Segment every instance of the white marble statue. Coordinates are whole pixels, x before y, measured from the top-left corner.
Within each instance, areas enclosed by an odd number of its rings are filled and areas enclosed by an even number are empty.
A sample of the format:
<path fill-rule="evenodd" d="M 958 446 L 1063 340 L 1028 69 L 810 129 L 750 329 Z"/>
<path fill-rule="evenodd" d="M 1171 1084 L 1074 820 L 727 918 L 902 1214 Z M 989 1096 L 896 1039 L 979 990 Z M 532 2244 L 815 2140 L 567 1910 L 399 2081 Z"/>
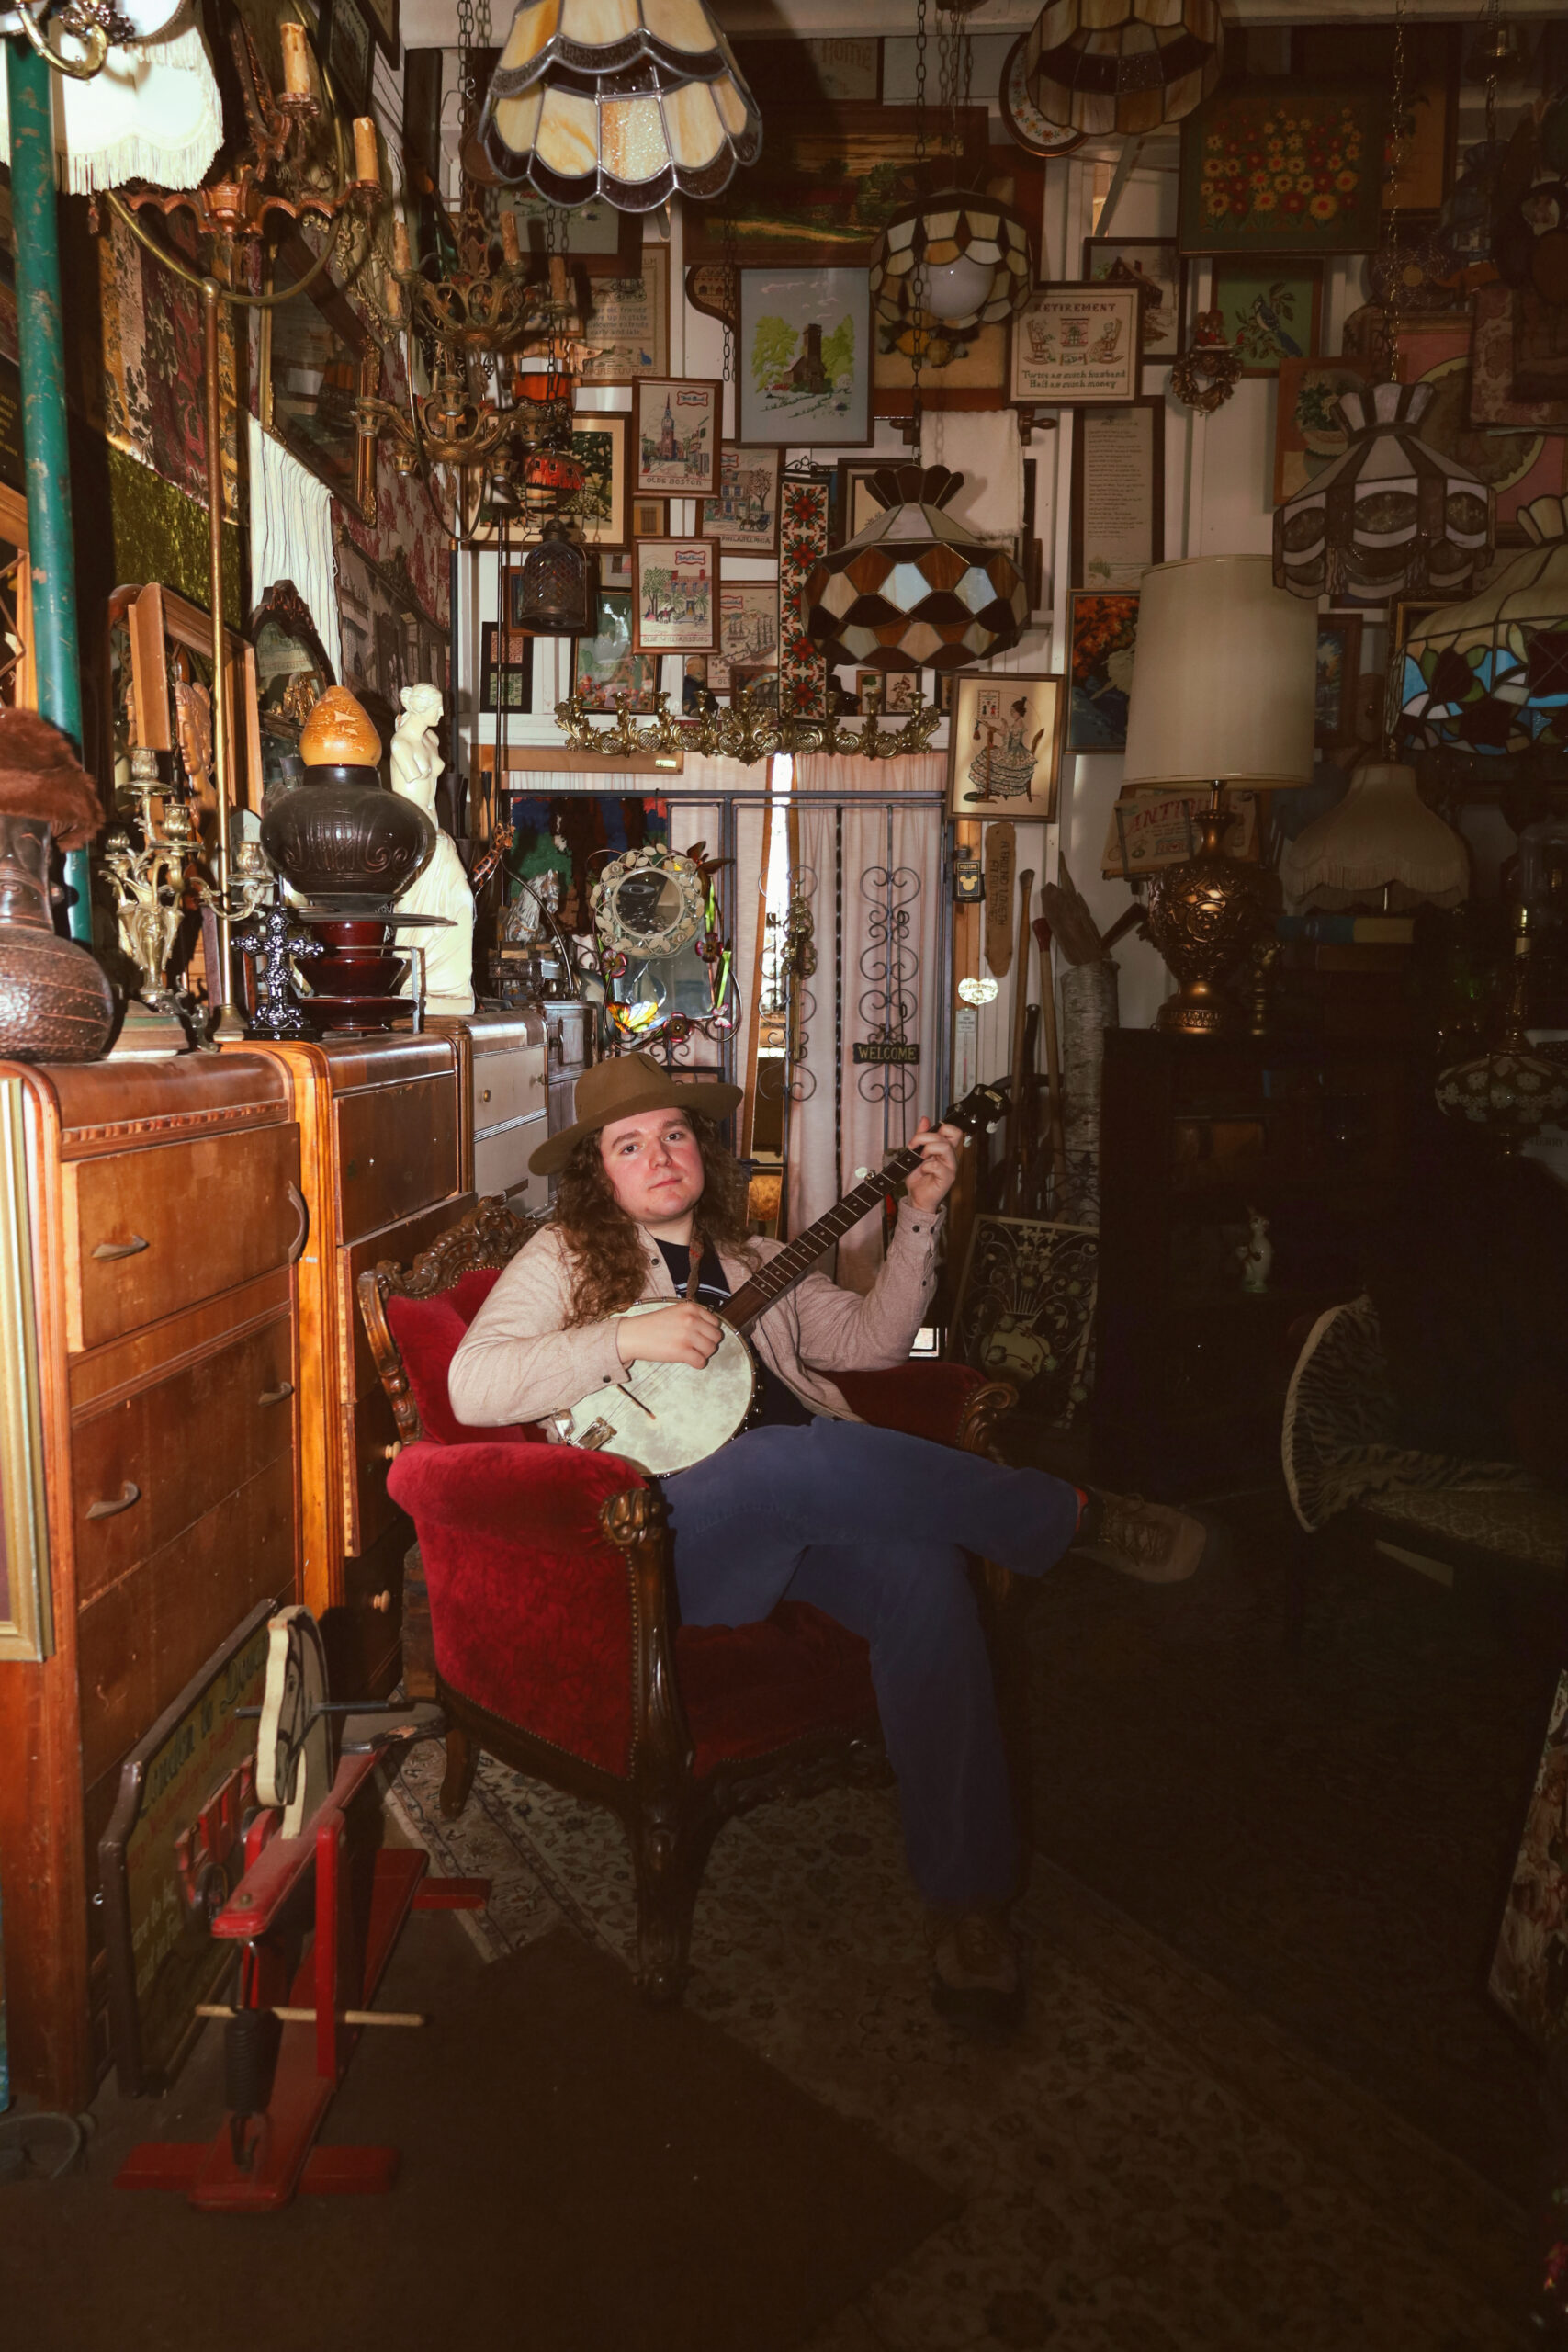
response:
<path fill-rule="evenodd" d="M 1257 1210 L 1249 1207 L 1247 1212 L 1249 1223 L 1248 1241 L 1237 1245 L 1235 1254 L 1241 1262 L 1243 1291 L 1258 1295 L 1267 1292 L 1274 1254 L 1269 1228 L 1269 1219 Z"/>
<path fill-rule="evenodd" d="M 397 899 L 400 910 L 447 917 L 452 928 L 412 931 L 399 934 L 399 947 L 423 946 L 425 956 L 426 1009 L 431 1013 L 467 1014 L 476 1010 L 472 983 L 474 902 L 455 842 L 439 826 L 434 803 L 442 763 L 435 733 L 443 712 L 443 695 L 435 686 L 422 683 L 401 689 L 404 715 L 393 733 L 389 755 L 392 787 L 423 810 L 438 827 L 436 847 L 429 864 Z M 413 994 L 412 965 L 400 993 Z"/>

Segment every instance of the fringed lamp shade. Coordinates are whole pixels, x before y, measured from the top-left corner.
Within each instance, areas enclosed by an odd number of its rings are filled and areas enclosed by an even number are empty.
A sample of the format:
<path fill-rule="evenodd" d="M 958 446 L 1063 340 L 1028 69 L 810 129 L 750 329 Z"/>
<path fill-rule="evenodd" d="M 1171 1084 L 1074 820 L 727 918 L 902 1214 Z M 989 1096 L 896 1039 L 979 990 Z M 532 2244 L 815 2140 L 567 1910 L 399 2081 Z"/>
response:
<path fill-rule="evenodd" d="M 881 234 L 871 266 L 871 296 L 880 317 L 897 326 L 922 317 L 953 333 L 1004 321 L 1025 303 L 1034 283 L 1028 227 L 1012 209 L 972 190 L 947 188 L 897 217 Z"/>
<path fill-rule="evenodd" d="M 807 634 L 832 664 L 853 664 L 884 672 L 956 671 L 1014 645 L 1030 617 L 1027 588 L 1006 549 L 983 540 L 943 510 L 964 479 L 944 468 L 908 465 L 879 469 L 868 485 L 884 508 L 857 536 L 819 560 L 807 578 L 803 598 Z"/>
<path fill-rule="evenodd" d="M 727 42 L 702 0 L 522 0 L 491 85 L 479 133 L 488 164 L 504 185 L 528 182 L 549 201 L 573 208 L 599 194 L 618 210 L 652 210 L 676 192 L 709 201 L 727 187 L 738 164 L 755 163 L 762 146 L 761 116 Z"/>
<path fill-rule="evenodd" d="M 1298 906 L 1332 910 L 1375 900 L 1399 911 L 1421 904 L 1453 907 L 1469 894 L 1469 859 L 1461 838 L 1419 799 L 1414 770 L 1403 765 L 1370 761 L 1356 769 L 1345 797 L 1282 850 L 1280 871 L 1287 899 Z"/>
<path fill-rule="evenodd" d="M 1278 585 L 1314 601 L 1323 594 L 1381 604 L 1397 596 L 1462 594 L 1492 553 L 1493 502 L 1491 489 L 1468 469 L 1419 437 L 1418 425 L 1434 396 L 1433 385 L 1385 383 L 1341 396 L 1337 405 L 1352 437 L 1344 455 L 1275 512 L 1273 575 Z"/>
<path fill-rule="evenodd" d="M 1413 631 L 1397 661 L 1391 683 L 1390 724 L 1405 738 L 1493 755 L 1568 747 L 1568 509 L 1562 499 L 1547 495 L 1520 511 L 1520 525 L 1535 542 L 1479 595 L 1457 606 L 1445 606 Z"/>
<path fill-rule="evenodd" d="M 1218 80 L 1223 52 L 1223 28 L 1217 0 L 1051 0 L 1027 38 L 1021 62 L 1028 93 L 1045 118 L 1087 134 L 1142 135 L 1192 112 Z"/>

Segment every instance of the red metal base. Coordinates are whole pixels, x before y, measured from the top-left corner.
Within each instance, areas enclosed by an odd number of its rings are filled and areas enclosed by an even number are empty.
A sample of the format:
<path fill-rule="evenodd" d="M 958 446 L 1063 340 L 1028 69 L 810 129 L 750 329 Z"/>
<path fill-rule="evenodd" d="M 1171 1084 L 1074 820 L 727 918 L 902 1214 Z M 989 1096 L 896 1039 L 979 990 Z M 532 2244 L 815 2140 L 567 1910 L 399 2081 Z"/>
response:
<path fill-rule="evenodd" d="M 118 2188 L 177 2189 L 199 2211 L 276 2211 L 298 2194 L 382 2193 L 393 2186 L 400 2158 L 392 2147 L 315 2147 L 314 2143 L 363 2029 L 338 2022 L 344 2009 L 369 2008 L 410 1908 L 481 1907 L 490 1894 L 486 1880 L 450 1880 L 421 1887 L 428 1858 L 418 1849 L 380 1849 L 356 1888 L 346 1833 L 348 1807 L 376 1767 L 373 1756 L 344 1758 L 331 1792 L 297 1839 L 251 1835 L 246 1874 L 212 1925 L 217 1938 L 243 1941 L 241 2003 L 249 2008 L 314 2007 L 315 2020 L 283 2024 L 267 2110 L 244 2120 L 238 2163 L 229 2114 L 210 2143 L 146 2143 L 134 2149 L 115 2180 Z M 297 1944 L 299 1912 L 313 1881 L 315 1923 L 304 1957 L 290 1973 L 286 1952 Z"/>

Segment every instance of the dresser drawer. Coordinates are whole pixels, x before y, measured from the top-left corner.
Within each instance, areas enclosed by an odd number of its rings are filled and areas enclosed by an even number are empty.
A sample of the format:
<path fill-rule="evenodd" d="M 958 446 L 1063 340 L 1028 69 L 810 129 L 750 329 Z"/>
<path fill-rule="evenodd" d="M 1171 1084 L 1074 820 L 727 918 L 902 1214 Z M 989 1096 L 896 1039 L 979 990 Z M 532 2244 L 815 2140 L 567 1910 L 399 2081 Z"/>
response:
<path fill-rule="evenodd" d="M 77 1416 L 73 1426 L 73 1512 L 78 1596 L 84 1601 L 121 1577 L 133 1564 L 163 1547 L 228 1494 L 291 1451 L 295 1414 L 292 1320 L 288 1312 L 108 1404 Z"/>
<path fill-rule="evenodd" d="M 474 1189 L 479 1197 L 511 1196 L 516 1206 L 518 1194 L 524 1194 L 523 1205 L 531 1209 L 547 1205 L 547 1178 L 531 1175 L 527 1164 L 531 1154 L 547 1140 L 547 1120 L 542 1108 L 537 1115 L 488 1136 L 475 1136 Z"/>
<path fill-rule="evenodd" d="M 546 1049 L 536 1045 L 508 1054 L 498 1053 L 476 1057 L 473 1066 L 474 1125 L 476 1139 L 488 1130 L 544 1113 L 547 1098 Z"/>
<path fill-rule="evenodd" d="M 62 1171 L 67 1229 L 66 1333 L 72 1351 L 90 1349 L 255 1279 L 286 1263 L 303 1239 L 304 1206 L 299 1195 L 299 1130 L 292 1123 L 69 1162 Z"/>
<path fill-rule="evenodd" d="M 340 1099 L 335 1105 L 341 1239 L 349 1243 L 404 1216 L 455 1194 L 459 1184 L 457 1081 L 455 1072 L 354 1093 Z"/>

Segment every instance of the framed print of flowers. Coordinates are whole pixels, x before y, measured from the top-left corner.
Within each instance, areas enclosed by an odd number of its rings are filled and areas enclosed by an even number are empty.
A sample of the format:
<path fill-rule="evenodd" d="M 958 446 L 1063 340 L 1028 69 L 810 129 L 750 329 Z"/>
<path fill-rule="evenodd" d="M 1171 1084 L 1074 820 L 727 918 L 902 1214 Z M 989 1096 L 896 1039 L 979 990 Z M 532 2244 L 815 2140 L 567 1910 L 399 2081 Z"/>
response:
<path fill-rule="evenodd" d="M 1246 254 L 1298 255 L 1374 251 L 1379 243 L 1384 101 L 1372 90 L 1303 87 L 1282 82 L 1219 90 L 1182 123 L 1179 187 L 1179 241 L 1183 254 Z"/>

